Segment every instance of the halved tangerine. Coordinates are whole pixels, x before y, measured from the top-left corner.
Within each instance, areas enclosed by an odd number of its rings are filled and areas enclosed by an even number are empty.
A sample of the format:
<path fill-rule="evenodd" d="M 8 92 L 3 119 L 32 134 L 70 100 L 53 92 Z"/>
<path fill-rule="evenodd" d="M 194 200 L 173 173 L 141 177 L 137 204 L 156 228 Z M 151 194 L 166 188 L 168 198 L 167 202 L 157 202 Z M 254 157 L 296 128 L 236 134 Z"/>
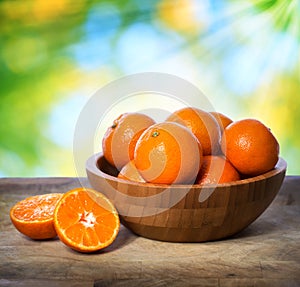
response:
<path fill-rule="evenodd" d="M 64 194 L 62 198 L 57 205 L 54 212 L 54 225 L 57 233 L 61 241 L 73 249 L 82 252 L 94 252 L 109 246 L 115 239 L 119 231 L 120 225 L 119 217 L 117 211 L 109 199 L 102 194 L 92 189 L 81 188 L 71 190 Z"/>
<path fill-rule="evenodd" d="M 17 203 L 11 208 L 10 213 L 10 217 L 12 222 L 18 231 L 27 236 L 33 239 L 48 239 L 56 237 L 56 233 L 53 222 L 53 215 L 55 207 L 58 201 L 59 201 L 63 194 L 59 193 L 52 193 L 46 194 L 32 196 L 25 199 Z"/>

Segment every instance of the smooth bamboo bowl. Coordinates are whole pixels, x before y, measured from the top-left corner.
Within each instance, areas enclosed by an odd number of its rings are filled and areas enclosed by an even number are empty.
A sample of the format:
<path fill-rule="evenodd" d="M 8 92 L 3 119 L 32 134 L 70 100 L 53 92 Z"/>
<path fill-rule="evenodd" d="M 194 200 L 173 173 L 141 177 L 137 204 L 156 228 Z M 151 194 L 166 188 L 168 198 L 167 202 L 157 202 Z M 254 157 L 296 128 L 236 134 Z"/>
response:
<path fill-rule="evenodd" d="M 137 183 L 116 178 L 118 171 L 107 163 L 102 154 L 95 154 L 87 160 L 86 167 L 88 178 L 92 187 L 100 192 L 104 193 L 114 204 L 119 211 L 121 222 L 133 232 L 144 237 L 158 240 L 174 242 L 202 242 L 220 239 L 231 236 L 244 229 L 262 214 L 274 199 L 280 188 L 284 178 L 287 165 L 281 157 L 274 169 L 262 175 L 251 178 L 214 186 L 192 185 L 165 185 L 142 183 Z"/>

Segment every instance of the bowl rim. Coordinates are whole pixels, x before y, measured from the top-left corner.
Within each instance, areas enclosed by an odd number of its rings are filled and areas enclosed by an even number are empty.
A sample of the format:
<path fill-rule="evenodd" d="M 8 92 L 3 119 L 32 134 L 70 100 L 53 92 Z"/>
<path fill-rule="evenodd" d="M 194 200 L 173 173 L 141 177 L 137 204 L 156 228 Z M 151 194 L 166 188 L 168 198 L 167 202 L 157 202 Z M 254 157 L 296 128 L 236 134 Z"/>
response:
<path fill-rule="evenodd" d="M 239 180 L 226 183 L 212 184 L 170 184 L 172 185 L 166 184 L 147 183 L 136 182 L 124 179 L 119 178 L 104 172 L 98 168 L 98 162 L 100 158 L 104 158 L 103 153 L 99 152 L 99 153 L 94 154 L 87 159 L 86 164 L 86 171 L 90 172 L 97 176 L 110 180 L 134 186 L 145 186 L 157 188 L 175 187 L 179 189 L 194 188 L 199 188 L 203 189 L 207 188 L 209 189 L 219 187 L 237 186 L 266 179 L 274 176 L 282 172 L 286 172 L 287 166 L 287 162 L 283 158 L 279 157 L 278 161 L 275 167 L 271 170 L 263 174 Z"/>

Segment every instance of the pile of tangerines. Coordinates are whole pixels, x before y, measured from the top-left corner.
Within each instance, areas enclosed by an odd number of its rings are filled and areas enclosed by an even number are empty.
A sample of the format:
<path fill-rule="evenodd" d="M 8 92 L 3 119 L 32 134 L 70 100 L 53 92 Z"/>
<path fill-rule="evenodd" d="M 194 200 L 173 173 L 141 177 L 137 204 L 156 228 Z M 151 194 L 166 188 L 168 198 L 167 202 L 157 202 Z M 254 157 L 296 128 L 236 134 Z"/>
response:
<path fill-rule="evenodd" d="M 279 152 L 279 144 L 269 128 L 256 119 L 245 119 L 234 121 L 219 112 L 207 112 L 197 108 L 187 107 L 174 112 L 163 122 L 157 123 L 150 117 L 141 113 L 126 113 L 119 116 L 107 130 L 102 141 L 103 154 L 108 163 L 120 170 L 118 177 L 127 180 L 163 184 L 214 184 L 230 182 L 249 177 L 260 175 L 274 168 L 278 160 Z"/>
<path fill-rule="evenodd" d="M 255 176 L 266 172 L 274 168 L 278 160 L 279 144 L 269 129 L 259 121 L 252 119 L 246 119 L 234 122 L 223 114 L 213 112 L 209 113 L 196 108 L 183 108 L 170 115 L 165 122 L 157 123 L 147 115 L 139 113 L 126 113 L 119 116 L 107 130 L 102 142 L 104 156 L 109 163 L 120 171 L 117 177 L 127 180 L 163 184 L 215 184 L 234 181 L 247 177 Z M 94 252 L 106 247 L 114 241 L 120 228 L 120 223 L 117 211 L 111 202 L 102 194 L 94 190 L 82 187 L 63 193 L 52 193 L 32 196 L 17 203 L 10 209 L 10 218 L 16 229 L 25 235 L 33 239 L 48 239 L 58 236 L 61 241 L 73 249 L 82 252 Z"/>

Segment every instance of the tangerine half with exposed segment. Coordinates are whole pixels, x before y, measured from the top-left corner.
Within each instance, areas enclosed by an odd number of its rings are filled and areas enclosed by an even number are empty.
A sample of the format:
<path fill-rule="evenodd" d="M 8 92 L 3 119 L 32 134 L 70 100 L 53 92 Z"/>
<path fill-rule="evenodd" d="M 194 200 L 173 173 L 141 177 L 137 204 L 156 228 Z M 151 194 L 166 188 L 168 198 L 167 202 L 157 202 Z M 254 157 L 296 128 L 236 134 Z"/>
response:
<path fill-rule="evenodd" d="M 11 208 L 10 213 L 10 217 L 12 222 L 18 231 L 27 236 L 33 239 L 48 239 L 53 238 L 57 236 L 53 221 L 53 215 L 57 202 L 61 199 L 62 195 L 61 193 L 51 193 L 49 194 L 45 194 L 32 196 L 25 199 L 17 203 Z"/>
<path fill-rule="evenodd" d="M 56 206 L 54 213 L 54 225 L 59 238 L 65 244 L 75 250 L 86 253 L 91 252 L 95 252 L 108 246 L 116 239 L 120 226 L 118 212 L 108 198 L 102 194 L 92 189 L 88 189 L 83 187 L 66 192 Z"/>

